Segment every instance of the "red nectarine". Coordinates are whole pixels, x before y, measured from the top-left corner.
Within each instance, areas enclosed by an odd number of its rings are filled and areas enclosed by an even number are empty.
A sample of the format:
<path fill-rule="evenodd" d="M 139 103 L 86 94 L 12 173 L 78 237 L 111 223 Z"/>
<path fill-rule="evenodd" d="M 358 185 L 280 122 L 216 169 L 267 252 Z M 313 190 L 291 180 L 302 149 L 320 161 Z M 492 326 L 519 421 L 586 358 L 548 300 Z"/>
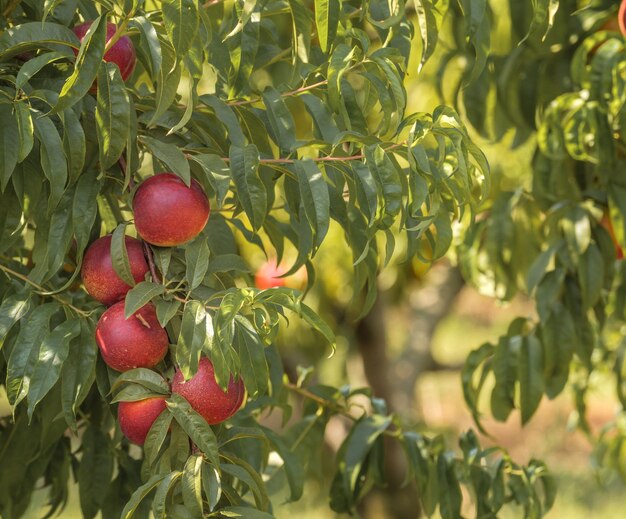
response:
<path fill-rule="evenodd" d="M 165 397 L 152 397 L 143 400 L 128 402 L 124 401 L 119 403 L 118 408 L 118 419 L 122 433 L 132 442 L 142 446 L 151 427 L 160 414 L 166 409 Z"/>
<path fill-rule="evenodd" d="M 200 361 L 197 373 L 186 382 L 181 371 L 177 370 L 172 381 L 172 392 L 180 395 L 188 401 L 194 410 L 200 414 L 210 424 L 217 424 L 233 416 L 241 406 L 244 396 L 245 390 L 243 382 L 240 378 L 236 381 L 231 377 L 226 393 L 219 386 L 215 378 L 213 364 L 208 358 L 202 357 Z"/>
<path fill-rule="evenodd" d="M 124 297 L 131 287 L 118 276 L 113 267 L 111 257 L 111 234 L 97 239 L 88 249 L 84 257 L 81 275 L 85 288 L 91 297 L 106 305 L 111 305 Z M 142 281 L 149 269 L 144 254 L 141 242 L 134 238 L 126 236 L 125 242 L 132 275 L 136 282 Z"/>
<path fill-rule="evenodd" d="M 119 67 L 121 76 L 124 81 L 131 75 L 134 69 L 136 61 L 136 53 L 132 42 L 128 36 L 121 36 L 104 55 L 104 61 L 114 63 Z M 81 42 L 85 36 L 90 27 L 93 22 L 90 21 L 74 26 L 73 31 Z M 107 23 L 106 40 L 108 43 L 114 35 L 117 29 L 116 25 L 112 23 Z"/>
<path fill-rule="evenodd" d="M 120 301 L 109 308 L 101 317 L 96 327 L 96 340 L 102 356 L 106 364 L 115 370 L 123 372 L 138 367 L 151 368 L 157 365 L 165 356 L 168 350 L 169 341 L 167 333 L 160 325 L 157 318 L 155 307 L 151 304 L 145 305 L 127 319 L 124 318 L 124 301 Z"/>
<path fill-rule="evenodd" d="M 203 229 L 208 221 L 210 210 L 208 198 L 199 183 L 192 179 L 191 186 L 187 187 L 181 178 L 171 173 L 161 173 L 144 180 L 136 191 L 133 201 L 133 208 L 137 232 L 145 241 L 158 246 L 176 246 L 194 239 Z"/>
<path fill-rule="evenodd" d="M 281 266 L 276 263 L 276 259 L 270 259 L 259 268 L 255 275 L 255 286 L 260 289 L 265 289 L 277 287 L 286 287 L 301 290 L 303 290 L 307 282 L 307 273 L 305 267 L 302 267 L 293 274 L 286 277 L 280 277 L 289 270 Z"/>

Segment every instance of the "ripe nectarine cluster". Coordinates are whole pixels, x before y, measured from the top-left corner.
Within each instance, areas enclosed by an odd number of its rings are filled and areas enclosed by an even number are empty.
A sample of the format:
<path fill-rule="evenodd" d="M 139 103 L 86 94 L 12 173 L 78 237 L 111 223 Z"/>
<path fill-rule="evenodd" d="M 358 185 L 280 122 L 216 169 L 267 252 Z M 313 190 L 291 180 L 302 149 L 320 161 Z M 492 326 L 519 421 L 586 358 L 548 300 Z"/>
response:
<path fill-rule="evenodd" d="M 114 269 L 111 250 L 112 236 L 108 235 L 97 239 L 87 250 L 82 267 L 82 279 L 87 292 L 95 299 L 109 307 L 102 315 L 96 327 L 96 341 L 103 360 L 112 369 L 122 372 L 137 368 L 155 368 L 167 355 L 170 341 L 167 332 L 158 321 L 155 307 L 149 303 L 142 307 L 127 319 L 124 314 L 125 296 L 132 287 L 119 277 Z M 150 244 L 160 246 L 178 246 L 196 238 L 206 226 L 210 212 L 209 201 L 200 184 L 193 179 L 189 187 L 176 175 L 169 173 L 159 173 L 145 180 L 137 188 L 132 205 L 137 233 L 141 239 Z M 242 404 L 245 390 L 241 379 L 231 379 L 227 391 L 223 391 L 216 381 L 212 364 L 208 358 L 201 358 L 197 373 L 187 382 L 178 368 L 171 382 L 172 391 L 187 399 L 192 407 L 211 425 L 221 422 L 232 416 Z M 136 401 L 121 402 L 118 407 L 118 418 L 121 430 L 130 441 L 142 445 L 153 423 L 166 407 L 166 397 L 154 397 Z M 143 281 L 149 269 L 141 240 L 126 236 L 125 243 L 131 273 L 135 282 Z"/>

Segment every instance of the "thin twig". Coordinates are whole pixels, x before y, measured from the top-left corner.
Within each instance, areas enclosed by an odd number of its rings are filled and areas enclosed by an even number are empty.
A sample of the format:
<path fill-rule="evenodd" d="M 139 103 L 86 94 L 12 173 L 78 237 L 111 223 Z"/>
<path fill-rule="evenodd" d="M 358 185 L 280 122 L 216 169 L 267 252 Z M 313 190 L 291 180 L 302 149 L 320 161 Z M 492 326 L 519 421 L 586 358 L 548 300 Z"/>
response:
<path fill-rule="evenodd" d="M 346 161 L 361 160 L 365 158 L 365 154 L 356 154 L 358 155 L 344 156 L 327 156 L 312 158 L 308 159 L 314 162 L 339 162 Z M 273 159 L 265 159 L 261 158 L 258 162 L 268 164 L 277 164 L 284 163 L 289 164 L 294 163 L 296 159 L 279 158 Z M 383 150 L 388 151 L 404 146 L 407 143 L 401 142 L 403 143 L 396 143 Z M 222 157 L 221 159 L 226 162 L 230 162 L 230 158 L 226 157 Z"/>
<path fill-rule="evenodd" d="M 42 293 L 47 293 L 46 295 L 56 300 L 69 308 L 78 314 L 84 317 L 89 317 L 92 312 L 86 312 L 78 308 L 56 294 L 49 294 L 45 288 L 30 279 L 25 275 L 18 272 L 4 265 L 0 264 L 0 270 L 12 276 L 25 282 Z"/>
<path fill-rule="evenodd" d="M 289 97 L 297 95 L 303 92 L 309 91 L 324 85 L 328 83 L 328 80 L 323 80 L 316 83 L 310 85 L 306 85 L 297 89 L 283 93 L 282 92 L 281 97 Z M 226 104 L 230 106 L 241 106 L 255 103 L 260 102 L 263 98 L 258 97 L 250 99 L 235 101 L 227 101 Z"/>

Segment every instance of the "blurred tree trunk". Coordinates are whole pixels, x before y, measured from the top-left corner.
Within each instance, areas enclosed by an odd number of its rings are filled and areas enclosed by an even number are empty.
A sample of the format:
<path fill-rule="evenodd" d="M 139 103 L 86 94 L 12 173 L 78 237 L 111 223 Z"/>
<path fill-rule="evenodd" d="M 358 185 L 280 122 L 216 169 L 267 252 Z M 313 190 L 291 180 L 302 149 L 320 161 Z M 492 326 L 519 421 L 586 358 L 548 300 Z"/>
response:
<path fill-rule="evenodd" d="M 424 372 L 459 368 L 459 366 L 445 366 L 435 361 L 430 350 L 432 339 L 438 325 L 449 312 L 464 283 L 457 268 L 442 263 L 430 271 L 423 287 L 407 296 L 410 309 L 408 320 L 409 331 L 407 345 L 398 358 L 391 361 L 388 355 L 384 295 L 380 294 L 371 310 L 358 324 L 355 331 L 356 342 L 362 359 L 365 376 L 375 396 L 386 400 L 390 411 L 398 412 L 404 418 L 412 421 L 417 419 L 419 414 L 415 399 L 415 387 L 420 375 Z M 389 442 L 386 459 L 386 471 L 388 486 L 385 498 L 387 515 L 399 519 L 413 519 L 420 516 L 417 490 L 413 484 L 402 488 L 406 473 L 406 460 L 398 442 Z M 367 518 L 368 500 L 364 500 L 363 515 Z"/>

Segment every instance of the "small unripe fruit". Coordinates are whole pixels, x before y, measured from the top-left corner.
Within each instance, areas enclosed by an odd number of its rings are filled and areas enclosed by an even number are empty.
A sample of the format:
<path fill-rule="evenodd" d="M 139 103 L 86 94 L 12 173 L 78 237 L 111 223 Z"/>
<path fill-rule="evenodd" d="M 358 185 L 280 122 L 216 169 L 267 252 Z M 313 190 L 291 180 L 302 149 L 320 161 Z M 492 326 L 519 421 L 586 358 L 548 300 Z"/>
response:
<path fill-rule="evenodd" d="M 260 289 L 265 289 L 277 287 L 284 287 L 302 290 L 306 287 L 307 279 L 307 274 L 306 270 L 303 266 L 293 274 L 285 277 L 280 277 L 289 270 L 276 264 L 276 259 L 270 259 L 259 268 L 255 275 L 255 286 Z"/>
<path fill-rule="evenodd" d="M 106 305 L 111 305 L 124 297 L 131 287 L 118 276 L 113 267 L 111 257 L 111 235 L 107 235 L 95 241 L 88 249 L 84 257 L 81 275 L 85 288 L 91 297 Z M 145 258 L 142 245 L 140 241 L 131 237 L 125 237 L 125 242 L 132 275 L 136 282 L 143 281 L 149 268 Z"/>
<path fill-rule="evenodd" d="M 119 67 L 121 77 L 125 82 L 132 73 L 136 63 L 136 53 L 132 42 L 128 36 L 121 36 L 118 40 L 104 55 L 104 61 L 114 63 Z M 89 21 L 73 27 L 73 31 L 82 43 L 82 41 L 93 22 Z M 106 42 L 108 43 L 114 35 L 117 29 L 116 25 L 112 23 L 107 23 L 106 36 Z"/>
<path fill-rule="evenodd" d="M 129 402 L 120 402 L 118 406 L 118 419 L 122 433 L 132 442 L 138 445 L 143 445 L 147 435 L 151 427 L 160 414 L 166 409 L 166 401 L 164 397 L 153 397 L 137 401 Z"/>
<path fill-rule="evenodd" d="M 145 241 L 158 246 L 176 246 L 194 239 L 204 228 L 209 218 L 210 208 L 208 198 L 199 183 L 192 179 L 191 186 L 187 187 L 181 178 L 171 173 L 161 173 L 144 180 L 136 191 L 133 201 L 133 210 L 137 232 Z"/>
<path fill-rule="evenodd" d="M 111 368 L 121 372 L 140 367 L 151 368 L 157 365 L 166 355 L 170 343 L 166 332 L 160 325 L 157 318 L 155 307 L 151 304 L 145 305 L 127 319 L 124 318 L 124 300 L 112 305 L 101 317 L 96 328 L 96 340 L 104 361 Z"/>
<path fill-rule="evenodd" d="M 200 361 L 197 373 L 186 382 L 182 373 L 177 369 L 172 381 L 172 392 L 178 394 L 186 399 L 194 410 L 200 414 L 210 424 L 216 424 L 228 419 L 238 411 L 242 404 L 245 391 L 243 382 L 240 378 L 235 381 L 231 376 L 226 393 L 219 386 L 215 378 L 213 365 L 209 359 L 202 357 Z"/>

